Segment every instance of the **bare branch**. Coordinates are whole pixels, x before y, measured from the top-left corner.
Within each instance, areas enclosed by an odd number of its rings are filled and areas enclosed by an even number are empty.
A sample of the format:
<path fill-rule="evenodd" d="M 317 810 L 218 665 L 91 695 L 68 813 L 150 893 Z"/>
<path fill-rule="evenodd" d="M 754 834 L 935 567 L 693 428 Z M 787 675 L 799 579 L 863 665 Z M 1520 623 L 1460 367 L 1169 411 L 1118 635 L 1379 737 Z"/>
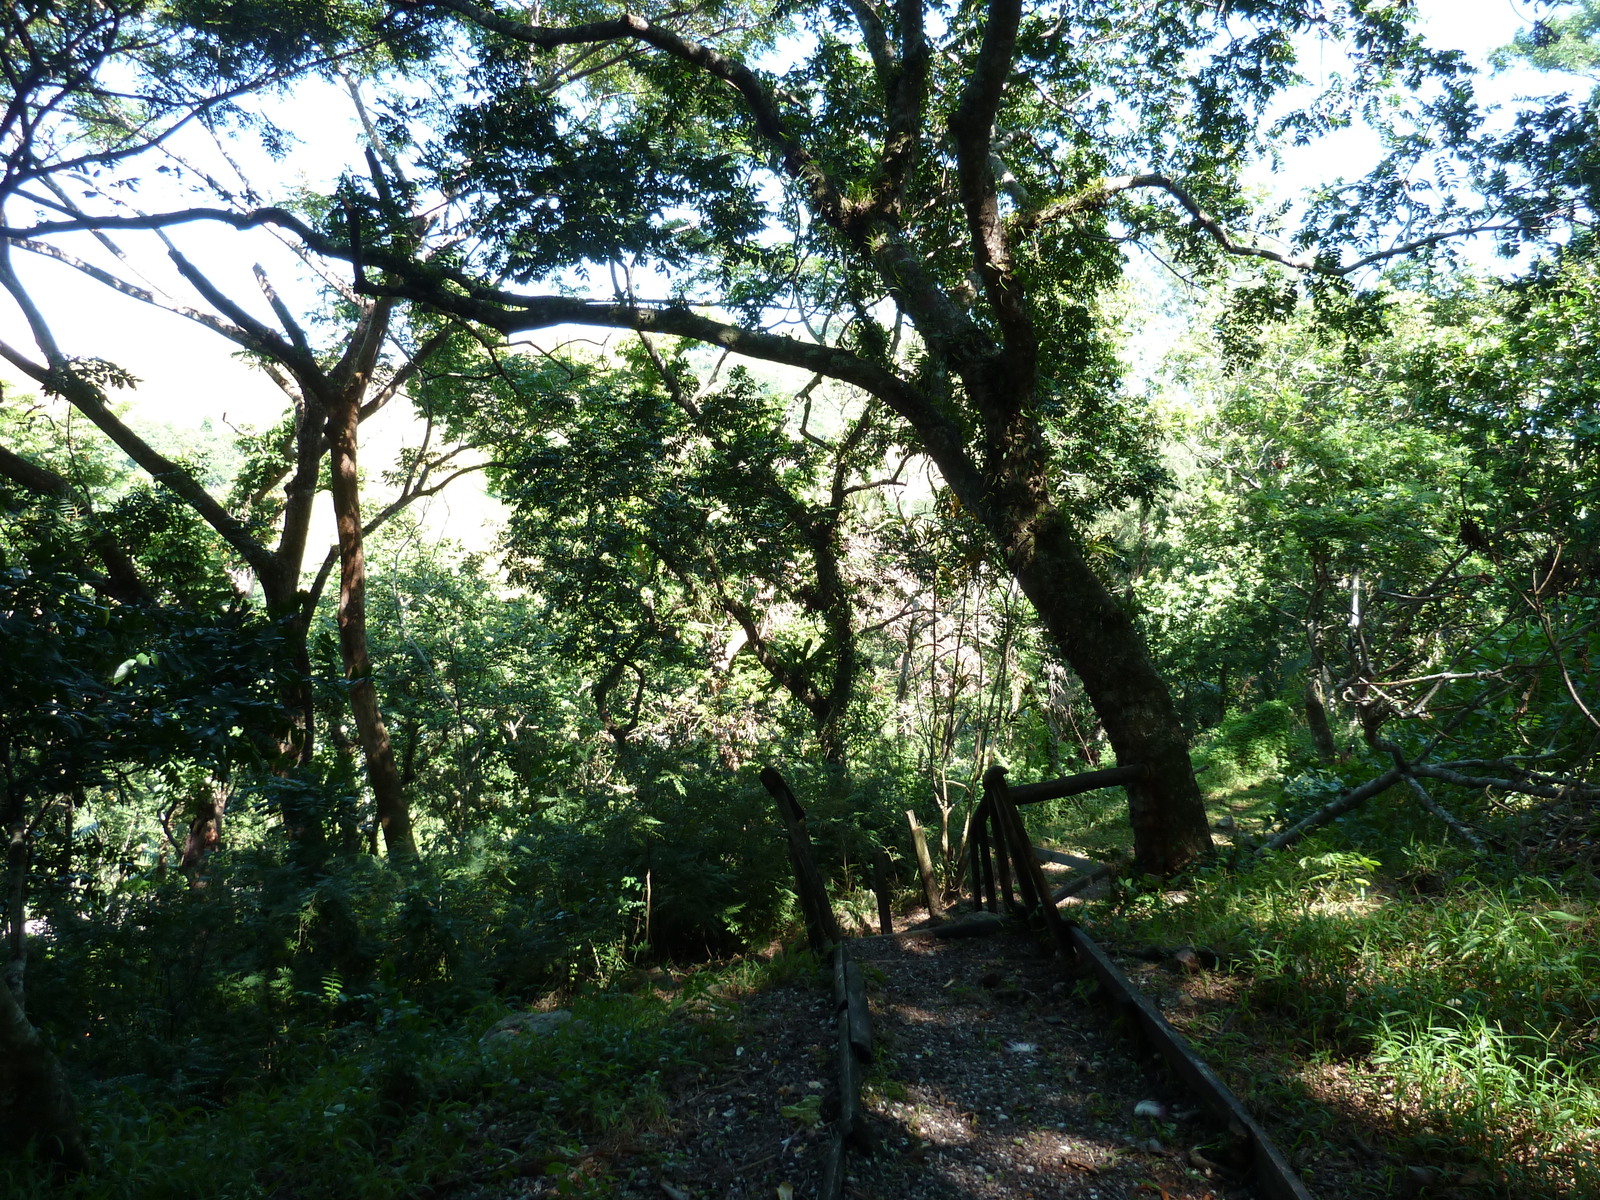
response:
<path fill-rule="evenodd" d="M 447 343 L 452 331 L 447 328 L 430 335 L 406 360 L 388 381 L 360 410 L 358 419 L 364 421 L 383 408 L 421 369 L 425 362 Z"/>
<path fill-rule="evenodd" d="M 915 451 L 908 451 L 903 454 L 892 475 L 886 478 L 852 485 L 844 489 L 844 495 L 890 487 L 903 486 L 905 481 L 901 478 L 907 465 L 915 455 Z"/>
<path fill-rule="evenodd" d="M 652 342 L 642 331 L 637 336 L 647 355 L 655 371 L 674 403 L 697 424 L 702 421 L 702 411 L 692 398 L 685 392 L 675 374 L 670 370 Z M 718 441 L 713 433 L 713 441 Z"/>
<path fill-rule="evenodd" d="M 486 462 L 462 467 L 429 486 L 405 493 L 392 501 L 363 524 L 362 529 L 363 537 L 369 537 L 415 501 L 436 495 L 457 479 L 474 472 L 486 469 L 493 464 Z M 336 543 L 328 551 L 301 603 L 302 614 L 309 619 L 341 554 Z"/>
<path fill-rule="evenodd" d="M 259 288 L 297 351 L 308 360 L 314 357 L 304 330 L 295 319 L 272 285 L 263 267 L 258 263 L 253 265 L 253 273 Z"/>
<path fill-rule="evenodd" d="M 179 251 L 169 243 L 169 254 L 178 270 L 203 297 L 230 320 L 244 335 L 239 343 L 292 365 L 304 366 L 310 358 L 309 351 L 293 344 L 248 313 L 215 285 Z"/>
<path fill-rule="evenodd" d="M 1436 802 L 1412 773 L 1406 773 L 1403 780 L 1422 806 L 1429 812 L 1440 819 L 1449 828 L 1465 841 L 1479 854 L 1488 854 L 1488 847 L 1480 836 L 1462 821 Z"/>
<path fill-rule="evenodd" d="M 1074 195 L 1015 216 L 1010 225 L 1020 232 L 1032 231 L 1051 221 L 1103 206 L 1119 193 L 1140 189 L 1156 189 L 1168 192 L 1191 217 L 1196 227 L 1208 234 L 1228 255 L 1257 258 L 1302 271 L 1311 271 L 1340 278 L 1385 261 L 1452 240 L 1487 233 L 1526 230 L 1526 222 L 1491 222 L 1462 226 L 1398 244 L 1342 265 L 1325 260 L 1313 253 L 1294 254 L 1267 246 L 1238 240 L 1179 182 L 1161 173 L 1145 173 L 1106 178 Z"/>
<path fill-rule="evenodd" d="M 1504 679 L 1504 667 L 1494 669 L 1464 672 L 1446 672 L 1389 681 L 1377 681 L 1361 680 L 1355 681 L 1360 685 L 1378 688 L 1396 687 L 1427 683 L 1451 682 L 1463 680 Z"/>
<path fill-rule="evenodd" d="M 1600 787 L 1581 783 L 1559 784 L 1540 783 L 1530 779 L 1513 779 L 1465 774 L 1449 767 L 1414 762 L 1409 769 L 1415 774 L 1439 779 L 1457 786 L 1479 789 L 1485 788 L 1558 800 L 1573 798 L 1593 799 L 1600 798 Z"/>
<path fill-rule="evenodd" d="M 1306 834 L 1331 822 L 1397 783 L 1405 776 L 1403 770 L 1395 768 L 1345 793 L 1289 827 L 1267 839 L 1260 848 L 1261 853 L 1283 849 Z"/>
<path fill-rule="evenodd" d="M 237 342 L 245 337 L 244 332 L 212 314 L 177 303 L 151 290 L 133 284 L 96 265 L 71 254 L 50 243 L 31 239 L 19 239 L 12 244 L 31 253 L 60 262 L 118 292 L 154 307 L 187 318 Z"/>

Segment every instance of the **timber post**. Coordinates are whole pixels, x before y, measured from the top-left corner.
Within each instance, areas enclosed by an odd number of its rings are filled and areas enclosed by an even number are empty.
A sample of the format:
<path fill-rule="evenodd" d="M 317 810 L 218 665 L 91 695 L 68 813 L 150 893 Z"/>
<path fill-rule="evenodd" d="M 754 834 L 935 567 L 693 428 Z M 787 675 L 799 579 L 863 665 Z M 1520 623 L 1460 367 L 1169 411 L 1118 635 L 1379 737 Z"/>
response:
<path fill-rule="evenodd" d="M 1003 836 L 1010 844 L 1013 860 L 1017 866 L 1018 882 L 1026 904 L 1037 907 L 1051 933 L 1064 948 L 1068 943 L 1067 930 L 1045 881 L 1040 865 L 1018 811 L 1011 798 L 1004 767 L 995 766 L 986 771 L 983 781 L 985 801 L 992 809 Z"/>
<path fill-rule="evenodd" d="M 989 807 L 987 798 L 981 798 L 972 818 L 972 830 L 969 846 L 973 902 L 973 911 L 997 911 L 997 904 L 993 866 L 988 837 Z"/>
<path fill-rule="evenodd" d="M 864 979 L 845 942 L 839 941 L 833 951 L 835 1005 L 837 1021 L 837 1052 L 839 1111 L 819 1193 L 823 1200 L 838 1200 L 843 1193 L 847 1153 L 850 1148 L 869 1156 L 875 1151 L 875 1140 L 861 1100 L 863 1066 L 873 1060 L 874 1051 L 871 1024 Z"/>
<path fill-rule="evenodd" d="M 873 855 L 873 885 L 879 914 L 880 933 L 887 935 L 893 932 L 892 880 L 893 876 L 892 865 L 886 852 L 881 847 L 875 849 Z"/>
<path fill-rule="evenodd" d="M 797 893 L 806 922 L 809 944 L 819 955 L 843 939 L 832 909 L 821 873 L 817 866 L 805 820 L 805 813 L 789 785 L 777 771 L 770 766 L 762 769 L 759 780 L 775 800 L 780 819 L 784 826 L 791 865 L 795 875 Z"/>

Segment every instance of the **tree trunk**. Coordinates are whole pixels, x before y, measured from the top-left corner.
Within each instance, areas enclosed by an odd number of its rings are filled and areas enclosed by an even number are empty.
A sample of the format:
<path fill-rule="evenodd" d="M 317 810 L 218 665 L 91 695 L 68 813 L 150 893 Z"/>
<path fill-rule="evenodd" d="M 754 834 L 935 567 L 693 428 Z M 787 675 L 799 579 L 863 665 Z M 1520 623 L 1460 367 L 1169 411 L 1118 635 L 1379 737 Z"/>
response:
<path fill-rule="evenodd" d="M 822 761 L 826 765 L 842 771 L 847 763 L 847 741 L 843 727 L 844 713 L 838 705 L 830 705 L 830 711 L 816 719 L 814 726 Z"/>
<path fill-rule="evenodd" d="M 1186 738 L 1164 679 L 1157 671 L 1131 617 L 1094 572 L 1063 516 L 1048 512 L 1033 524 L 1032 537 L 1017 537 L 1012 530 L 995 530 L 1008 550 L 1007 561 L 1049 631 L 1082 682 L 1122 765 L 1143 765 L 1150 769 L 1148 781 L 1128 788 L 1137 870 L 1160 874 L 1172 873 L 1212 848 L 1203 801 L 1190 764 Z"/>
<path fill-rule="evenodd" d="M 26 910 L 28 866 L 28 844 L 27 827 L 20 817 L 10 822 L 6 858 L 6 899 L 5 958 L 0 973 L 0 986 L 9 986 L 19 1005 L 24 1003 L 24 983 L 27 951 L 26 930 Z"/>
<path fill-rule="evenodd" d="M 26 828 L 19 820 L 11 824 L 6 857 L 9 887 L 7 900 L 8 922 L 5 970 L 0 973 L 0 1150 L 19 1154 L 31 1141 L 49 1159 L 75 1172 L 87 1166 L 87 1156 L 77 1122 L 70 1091 L 59 1063 L 26 1018 L 23 1005 L 25 965 L 25 914 L 27 855 Z"/>
<path fill-rule="evenodd" d="M 0 1148 L 11 1154 L 21 1153 L 31 1142 L 46 1157 L 70 1171 L 80 1171 L 88 1167 L 88 1156 L 77 1121 L 70 1089 L 60 1064 L 25 1017 L 23 1009 L 9 987 L 0 982 Z"/>
<path fill-rule="evenodd" d="M 206 885 L 204 870 L 206 859 L 219 848 L 228 795 L 226 784 L 220 779 L 213 777 L 207 792 L 198 798 L 185 840 L 180 861 L 180 868 L 188 879 L 191 889 L 200 889 Z"/>
<path fill-rule="evenodd" d="M 329 407 L 329 443 L 331 487 L 340 555 L 340 580 L 337 622 L 352 715 L 357 728 L 375 803 L 377 819 L 389 857 L 399 860 L 415 859 L 417 852 L 411 821 L 390 737 L 382 718 L 372 674 L 366 629 L 364 540 L 360 508 L 357 453 L 360 390 L 347 386 Z"/>
<path fill-rule="evenodd" d="M 1322 680 L 1315 673 L 1307 680 L 1304 699 L 1305 714 L 1314 745 L 1320 760 L 1326 764 L 1337 760 L 1338 751 L 1328 717 Z"/>

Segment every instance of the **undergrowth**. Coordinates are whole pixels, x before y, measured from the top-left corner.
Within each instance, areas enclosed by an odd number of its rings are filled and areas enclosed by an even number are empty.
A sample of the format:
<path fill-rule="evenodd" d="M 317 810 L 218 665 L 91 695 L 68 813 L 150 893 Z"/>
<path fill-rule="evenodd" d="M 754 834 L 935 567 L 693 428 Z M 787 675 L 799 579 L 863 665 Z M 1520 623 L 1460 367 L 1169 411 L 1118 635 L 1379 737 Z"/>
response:
<path fill-rule="evenodd" d="M 1447 843 L 1395 794 L 1369 803 L 1366 810 L 1278 854 L 1256 855 L 1245 829 L 1276 823 L 1302 798 L 1256 781 L 1229 780 L 1235 789 L 1213 796 L 1213 813 L 1234 819 L 1241 850 L 1188 877 L 1176 891 L 1124 880 L 1092 914 L 1098 935 L 1123 945 L 1194 946 L 1213 950 L 1229 983 L 1228 1011 L 1193 1027 L 1201 1053 L 1233 1074 L 1236 1086 L 1263 1106 L 1300 1106 L 1296 1121 L 1317 1125 L 1337 1139 L 1354 1127 L 1368 1143 L 1390 1146 L 1397 1164 L 1428 1164 L 1456 1194 L 1550 1198 L 1600 1194 L 1600 914 L 1570 876 L 1554 879 L 1524 872 L 1506 854 L 1477 858 Z M 1095 833 L 1103 816 L 1084 806 L 1056 814 L 1050 831 L 1064 844 L 1075 843 L 1075 822 Z"/>
<path fill-rule="evenodd" d="M 710 972 L 671 997 L 598 991 L 575 999 L 573 1020 L 551 1035 L 479 1042 L 481 1034 L 505 1008 L 485 1008 L 456 1021 L 439 1022 L 403 1001 L 376 1025 L 352 1024 L 329 1038 L 315 1068 L 293 1082 L 242 1089 L 224 1101 L 202 1105 L 159 1103 L 129 1087 L 103 1086 L 82 1096 L 85 1120 L 100 1161 L 90 1173 L 65 1185 L 29 1162 L 0 1165 L 0 1193 L 18 1200 L 65 1196 L 80 1200 L 285 1196 L 305 1200 L 384 1200 L 446 1188 L 468 1195 L 517 1176 L 556 1176 L 566 1195 L 604 1184 L 587 1173 L 590 1142 L 649 1128 L 664 1115 L 673 1082 L 693 1073 L 722 1035 Z M 746 985 L 747 968 L 737 973 L 737 986 Z"/>

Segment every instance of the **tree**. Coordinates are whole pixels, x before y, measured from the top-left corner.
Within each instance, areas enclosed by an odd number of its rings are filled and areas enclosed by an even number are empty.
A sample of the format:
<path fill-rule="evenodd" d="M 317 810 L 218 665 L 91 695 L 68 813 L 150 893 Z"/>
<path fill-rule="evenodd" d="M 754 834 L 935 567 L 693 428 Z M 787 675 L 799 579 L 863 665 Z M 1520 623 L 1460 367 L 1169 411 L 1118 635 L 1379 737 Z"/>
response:
<path fill-rule="evenodd" d="M 1510 286 L 1466 275 L 1430 280 L 1428 293 L 1393 290 L 1385 294 L 1385 333 L 1359 345 L 1341 344 L 1298 316 L 1256 335 L 1247 360 L 1222 361 L 1209 347 L 1174 355 L 1174 384 L 1194 405 L 1188 437 L 1197 460 L 1181 493 L 1161 509 L 1152 571 L 1136 582 L 1170 673 L 1192 687 L 1229 670 L 1249 672 L 1255 702 L 1304 697 L 1306 723 L 1325 762 L 1359 750 L 1338 736 L 1355 730 L 1374 748 L 1475 759 L 1532 754 L 1580 772 L 1594 745 L 1593 700 L 1576 665 L 1588 659 L 1593 639 L 1595 442 L 1594 395 L 1586 365 L 1594 352 L 1595 270 L 1587 238 L 1579 238 Z"/>
<path fill-rule="evenodd" d="M 1288 266 L 1331 319 L 1357 326 L 1372 308 L 1347 281 L 1356 271 L 1478 231 L 1534 236 L 1551 214 L 1546 192 L 1512 212 L 1468 211 L 1456 192 L 1405 187 L 1404 156 L 1447 156 L 1470 143 L 1476 118 L 1461 56 L 1428 52 L 1411 32 L 1407 6 L 1269 1 L 1241 6 L 1100 4 L 1038 10 L 1014 0 L 930 12 L 923 3 L 836 5 L 795 14 L 753 5 L 592 21 L 546 25 L 466 0 L 433 0 L 382 14 L 363 6 L 218 6 L 205 29 L 225 29 L 272 62 L 286 42 L 262 29 L 314 29 L 306 45 L 448 44 L 471 67 L 468 87 L 407 108 L 397 127 L 417 128 L 411 173 L 451 241 L 448 252 L 419 260 L 403 175 L 379 169 L 316 225 L 282 209 L 192 209 L 127 223 L 146 226 L 208 217 L 290 230 L 317 250 L 350 258 L 362 294 L 416 300 L 503 334 L 575 323 L 684 337 L 854 384 L 895 415 L 977 522 L 1080 678 L 1120 759 L 1151 769 L 1129 795 L 1139 864 L 1170 871 L 1210 843 L 1179 716 L 1127 610 L 1093 568 L 1071 477 L 1097 478 L 1117 433 L 1117 365 L 1104 334 L 1098 299 L 1123 270 L 1122 243 L 1155 244 L 1182 270 L 1208 271 L 1236 259 Z M 1307 138 L 1347 120 L 1383 92 L 1419 95 L 1384 119 L 1396 152 L 1365 184 L 1327 191 L 1292 244 L 1276 240 L 1270 214 L 1255 221 L 1238 172 L 1276 136 Z M 1340 40 L 1350 59 L 1349 82 L 1265 129 L 1270 105 L 1296 78 L 1297 37 Z M 599 265 L 630 262 L 675 280 L 662 300 L 583 299 L 562 288 Z M 824 311 L 852 314 L 844 334 L 831 339 L 774 332 Z M 100 214 L 36 222 L 31 231 L 116 227 L 122 218 Z M 779 75 L 751 66 L 783 36 L 795 59 Z M 1277 303 L 1281 283 L 1245 290 L 1245 306 Z M 1416 220 L 1424 234 L 1397 242 L 1394 225 Z M 1404 134 L 1412 117 L 1446 135 Z M 539 20 L 558 20 L 564 10 L 541 5 Z"/>
<path fill-rule="evenodd" d="M 256 284 L 277 325 L 254 316 L 155 224 L 134 216 L 132 225 L 157 228 L 164 257 L 204 307 L 177 298 L 140 276 L 134 256 L 105 231 L 96 236 L 113 263 L 105 267 L 46 237 L 10 237 L 0 244 L 0 283 L 27 320 L 37 350 L 0 346 L 10 364 L 75 407 L 172 497 L 190 508 L 255 576 L 268 611 L 284 623 L 285 701 L 293 720 L 282 736 L 283 767 L 310 762 L 315 740 L 307 635 L 320 594 L 337 565 L 340 644 L 349 700 L 389 852 L 408 859 L 417 853 L 408 808 L 373 683 L 366 631 L 364 537 L 407 505 L 437 492 L 462 473 L 462 445 L 428 449 L 413 456 L 397 497 L 363 521 L 357 460 L 358 428 L 401 394 L 421 363 L 448 341 L 452 331 L 435 327 L 407 345 L 392 300 L 357 296 L 302 253 L 307 268 L 320 273 L 344 327 L 332 337 L 318 337 L 312 322 L 296 318 L 265 270 L 255 266 Z M 9 151 L 0 205 L 83 219 L 85 206 L 108 202 L 129 209 L 118 193 L 128 177 L 99 178 L 101 171 L 126 171 L 143 158 L 162 157 L 157 170 L 239 207 L 257 193 L 232 156 L 220 156 L 233 182 L 184 151 L 175 135 L 192 122 L 222 140 L 232 122 L 251 123 L 240 100 L 310 72 L 332 73 L 333 59 L 287 55 L 272 26 L 206 26 L 198 37 L 183 12 L 131 4 L 23 7 L 6 17 L 7 68 L 17 89 L 0 134 Z M 53 259 L 110 288 L 204 326 L 248 353 L 284 392 L 291 409 L 277 429 L 247 438 L 246 463 L 229 496 L 217 497 L 188 465 L 161 454 L 122 419 L 106 392 L 137 383 L 114 364 L 66 355 L 50 315 L 30 295 L 10 263 L 15 248 Z M 308 585 L 303 578 L 316 496 L 325 489 L 333 500 L 338 540 Z M 65 482 L 9 450 L 0 456 L 0 473 L 36 491 L 66 497 Z M 124 599 L 142 594 L 107 536 L 96 542 L 109 582 Z M 369 135 L 368 158 L 375 164 L 388 149 L 365 107 L 356 80 L 343 77 Z M 133 73 L 133 92 L 113 89 L 100 78 L 111 66 Z M 194 837 L 214 839 L 218 813 L 196 814 Z M 282 132 L 265 125 L 268 143 Z"/>
<path fill-rule="evenodd" d="M 850 412 L 831 439 L 816 431 L 812 405 L 818 379 L 787 403 L 737 366 L 722 379 L 700 378 L 691 359 L 641 338 L 610 365 L 552 356 L 498 355 L 483 365 L 484 386 L 465 415 L 480 440 L 498 447 L 489 477 L 511 508 L 507 537 L 515 580 L 543 593 L 551 627 L 567 631 L 568 651 L 595 664 L 594 700 L 608 730 L 621 743 L 636 728 L 651 651 L 685 642 L 683 624 L 695 618 L 734 623 L 737 632 L 719 648 L 722 672 L 744 651 L 806 713 L 825 763 L 845 765 L 845 720 L 859 673 L 857 600 L 847 544 L 859 496 L 898 483 L 899 472 L 882 466 L 888 434 L 874 408 Z M 457 385 L 441 405 L 459 411 L 468 393 Z"/>
<path fill-rule="evenodd" d="M 751 69 L 741 52 L 760 52 L 759 13 L 738 9 L 733 33 L 703 40 L 692 19 L 626 17 L 565 26 L 543 25 L 463 0 L 437 0 L 418 9 L 455 16 L 482 44 L 473 98 L 451 113 L 437 156 L 439 187 L 471 213 L 480 240 L 451 262 L 418 268 L 376 227 L 347 230 L 363 289 L 422 301 L 504 333 L 574 323 L 677 335 L 841 380 L 864 390 L 904 422 L 962 506 L 974 515 L 1082 681 L 1120 759 L 1150 767 L 1149 781 L 1130 791 L 1139 866 L 1169 872 L 1205 850 L 1210 840 L 1177 713 L 1126 609 L 1093 569 L 1063 475 L 1074 470 L 1060 442 L 1092 446 L 1117 377 L 1095 313 L 1098 293 L 1121 272 L 1118 239 L 1163 230 L 1182 260 L 1199 266 L 1231 254 L 1317 266 L 1317 261 L 1226 230 L 1248 213 L 1235 173 L 1254 151 L 1265 105 L 1294 79 L 1295 35 L 1316 26 L 1351 37 L 1351 51 L 1375 87 L 1396 71 L 1440 65 L 1417 50 L 1399 10 L 1354 6 L 1335 17 L 1314 5 L 1266 3 L 1220 13 L 1198 4 L 1148 10 L 1113 4 L 1044 12 L 1010 1 L 940 12 L 932 24 L 922 3 L 836 5 L 797 17 L 790 33 L 805 49 L 779 78 Z M 678 278 L 672 298 L 657 304 L 526 294 L 496 285 L 630 254 L 648 257 Z M 519 44 L 547 60 L 599 50 L 636 85 L 599 103 L 573 93 L 530 95 L 513 56 Z M 774 334 L 764 324 L 780 305 L 853 311 L 850 333 L 833 343 Z M 916 330 L 915 352 L 891 357 L 895 322 Z"/>

